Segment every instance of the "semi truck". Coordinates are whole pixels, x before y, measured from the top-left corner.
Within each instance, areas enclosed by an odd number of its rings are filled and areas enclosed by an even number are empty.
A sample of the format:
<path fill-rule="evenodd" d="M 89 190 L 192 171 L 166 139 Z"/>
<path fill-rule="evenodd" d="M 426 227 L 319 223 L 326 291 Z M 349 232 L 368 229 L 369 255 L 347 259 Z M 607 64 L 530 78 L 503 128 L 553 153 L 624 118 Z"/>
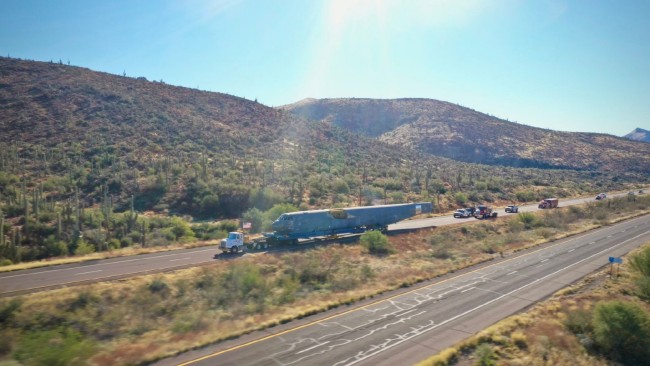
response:
<path fill-rule="evenodd" d="M 386 231 L 389 225 L 414 216 L 426 213 L 431 213 L 433 208 L 432 203 L 428 202 L 413 203 L 329 209 L 302 211 L 281 214 L 272 224 L 272 232 L 263 233 L 262 237 L 252 240 L 246 244 L 243 233 L 231 232 L 226 239 L 222 239 L 220 246 L 221 251 L 236 252 L 248 248 L 255 249 L 266 248 L 279 245 L 297 244 L 300 239 L 311 239 L 319 237 L 332 237 L 344 234 L 356 234 L 371 230 Z"/>
<path fill-rule="evenodd" d="M 541 209 L 554 208 L 558 207 L 559 200 L 556 198 L 548 198 L 543 200 L 538 204 L 538 208 Z"/>

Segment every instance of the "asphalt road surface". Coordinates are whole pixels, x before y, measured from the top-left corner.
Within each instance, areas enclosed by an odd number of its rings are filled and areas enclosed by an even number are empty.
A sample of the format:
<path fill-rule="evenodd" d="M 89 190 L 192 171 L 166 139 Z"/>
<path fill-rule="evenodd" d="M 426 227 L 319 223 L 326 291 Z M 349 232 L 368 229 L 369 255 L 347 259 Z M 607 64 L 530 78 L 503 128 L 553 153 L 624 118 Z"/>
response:
<path fill-rule="evenodd" d="M 61 265 L 10 272 L 0 273 L 0 297 L 14 295 L 43 290 L 92 282 L 122 278 L 143 274 L 167 271 L 195 266 L 217 261 L 215 257 L 221 251 L 215 246 L 178 250 L 159 253 L 91 261 L 73 264 Z M 388 226 L 389 231 L 407 230 L 426 227 L 433 227 L 459 223 L 476 220 L 474 218 L 456 219 L 449 215 L 442 217 L 404 221 Z M 591 197 L 582 199 L 560 200 L 560 207 L 582 203 L 595 200 Z M 538 210 L 536 205 L 520 206 L 519 211 L 526 212 Z M 500 209 L 499 216 L 509 215 Z"/>
<path fill-rule="evenodd" d="M 159 362 L 159 365 L 181 364 L 194 365 L 336 365 L 358 365 L 389 366 L 411 364 L 440 351 L 500 320 L 519 311 L 609 263 L 609 257 L 618 257 L 650 239 L 650 214 L 535 248 L 464 273 L 453 274 L 446 278 L 434 281 L 349 310 L 321 314 L 302 321 L 253 333 L 240 339 L 229 341 Z"/>

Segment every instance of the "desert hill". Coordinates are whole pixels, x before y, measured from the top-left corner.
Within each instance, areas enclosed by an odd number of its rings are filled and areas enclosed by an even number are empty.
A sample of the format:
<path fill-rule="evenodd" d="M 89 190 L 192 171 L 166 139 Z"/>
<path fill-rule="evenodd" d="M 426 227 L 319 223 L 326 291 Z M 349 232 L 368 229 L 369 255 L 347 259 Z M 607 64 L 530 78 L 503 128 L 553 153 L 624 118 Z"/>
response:
<path fill-rule="evenodd" d="M 332 204 L 329 192 L 333 183 L 342 183 L 341 194 L 359 193 L 359 182 L 369 184 L 379 175 L 396 177 L 404 166 L 409 170 L 417 162 L 423 171 L 435 166 L 437 178 L 453 175 L 460 165 L 451 161 L 430 157 L 422 158 L 414 151 L 400 149 L 349 132 L 327 123 L 314 123 L 253 101 L 225 94 L 168 85 L 162 82 L 110 74 L 58 63 L 38 62 L 0 57 L 0 174 L 8 173 L 7 183 L 0 192 L 0 203 L 7 198 L 14 207 L 25 193 L 44 185 L 44 196 L 53 200 L 70 199 L 76 186 L 86 205 L 97 205 L 109 195 L 122 210 L 130 207 L 130 196 L 135 196 L 136 210 L 155 209 L 195 215 L 237 217 L 252 205 L 248 198 L 254 191 L 268 188 L 277 193 L 269 203 L 288 201 L 298 205 L 311 194 L 311 205 Z M 336 199 L 349 201 L 353 198 L 343 196 Z"/>
<path fill-rule="evenodd" d="M 306 99 L 281 108 L 297 115 L 317 121 L 326 121 L 346 129 L 369 136 L 396 146 L 409 147 L 434 155 L 446 157 L 460 161 L 522 167 L 556 168 L 604 171 L 634 171 L 642 173 L 650 173 L 650 146 L 633 141 L 605 134 L 562 132 L 537 128 L 507 121 L 451 103 L 428 99 L 391 99 L 387 100 L 352 98 L 348 99 Z"/>

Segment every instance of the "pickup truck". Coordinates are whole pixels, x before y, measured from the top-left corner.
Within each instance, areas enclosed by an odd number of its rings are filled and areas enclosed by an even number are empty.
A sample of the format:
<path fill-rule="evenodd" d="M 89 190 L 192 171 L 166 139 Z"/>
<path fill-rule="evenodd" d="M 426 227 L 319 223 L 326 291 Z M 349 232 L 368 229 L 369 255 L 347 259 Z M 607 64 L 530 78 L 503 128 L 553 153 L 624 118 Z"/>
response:
<path fill-rule="evenodd" d="M 471 216 L 471 214 L 468 210 L 464 209 L 458 209 L 453 213 L 453 217 L 456 218 L 467 218 Z"/>
<path fill-rule="evenodd" d="M 505 207 L 505 212 L 508 213 L 517 213 L 518 211 L 518 206 L 514 205 L 510 205 Z"/>

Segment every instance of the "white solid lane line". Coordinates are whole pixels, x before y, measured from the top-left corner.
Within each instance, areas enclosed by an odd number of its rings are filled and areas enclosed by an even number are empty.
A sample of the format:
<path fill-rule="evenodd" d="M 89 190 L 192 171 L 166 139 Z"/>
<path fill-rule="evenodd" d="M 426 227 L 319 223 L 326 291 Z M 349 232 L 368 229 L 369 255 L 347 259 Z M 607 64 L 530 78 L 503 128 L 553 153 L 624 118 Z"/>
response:
<path fill-rule="evenodd" d="M 96 271 L 91 271 L 79 273 L 74 274 L 72 274 L 76 276 L 78 275 L 82 275 L 94 273 L 102 272 L 102 270 L 94 270 Z"/>

